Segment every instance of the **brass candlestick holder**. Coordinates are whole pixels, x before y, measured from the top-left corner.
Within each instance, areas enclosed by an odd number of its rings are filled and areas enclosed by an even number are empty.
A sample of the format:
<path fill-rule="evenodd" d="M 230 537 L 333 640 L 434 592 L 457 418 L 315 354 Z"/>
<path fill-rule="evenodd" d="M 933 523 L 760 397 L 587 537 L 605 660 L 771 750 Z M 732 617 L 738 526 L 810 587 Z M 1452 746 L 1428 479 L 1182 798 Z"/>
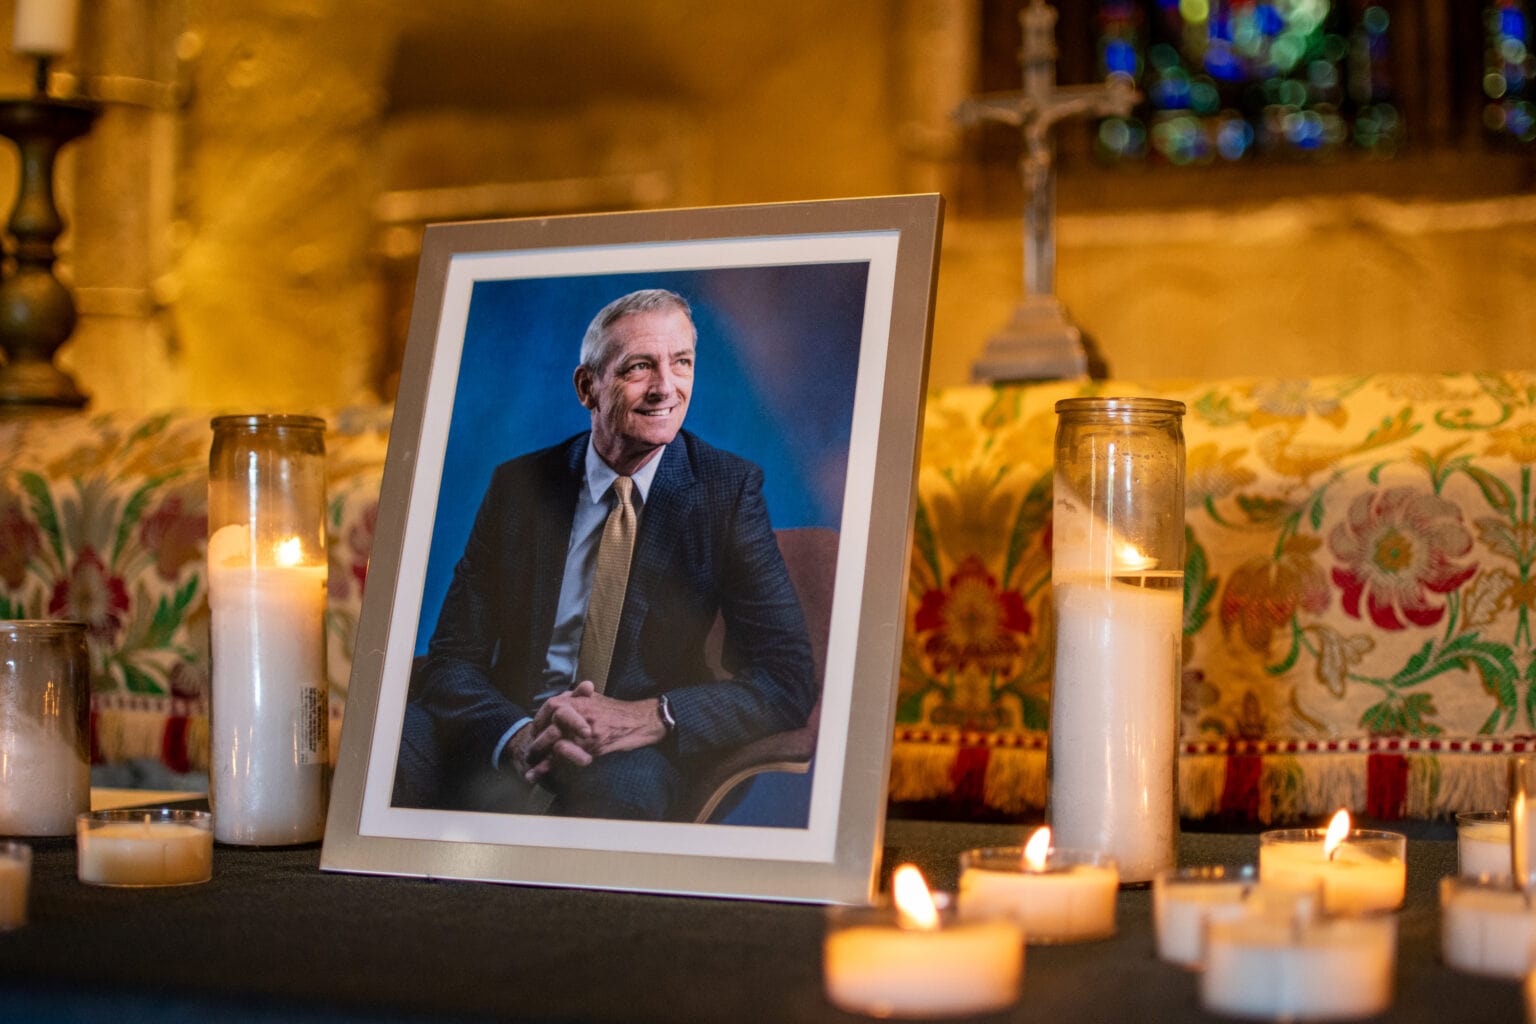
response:
<path fill-rule="evenodd" d="M 49 97 L 46 88 L 49 59 L 39 57 L 34 96 L 0 101 L 0 133 L 16 144 L 20 158 L 18 194 L 7 226 L 15 249 L 7 254 L 0 283 L 0 347 L 5 361 L 0 366 L 0 412 L 26 407 L 81 408 L 88 402 L 70 375 L 53 365 L 54 354 L 71 335 L 78 317 L 72 293 L 54 276 L 55 242 L 65 227 L 54 198 L 53 175 L 57 154 L 67 142 L 88 134 L 99 111 L 92 104 Z"/>

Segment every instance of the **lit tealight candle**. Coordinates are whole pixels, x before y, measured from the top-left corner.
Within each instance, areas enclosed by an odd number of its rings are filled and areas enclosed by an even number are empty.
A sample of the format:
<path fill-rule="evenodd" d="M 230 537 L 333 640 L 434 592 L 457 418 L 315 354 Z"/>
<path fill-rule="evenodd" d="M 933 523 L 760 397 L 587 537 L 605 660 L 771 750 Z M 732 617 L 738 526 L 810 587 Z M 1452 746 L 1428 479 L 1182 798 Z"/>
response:
<path fill-rule="evenodd" d="M 77 877 L 81 882 L 93 885 L 135 887 L 183 885 L 208 881 L 212 872 L 212 820 L 209 812 L 159 809 L 155 810 L 108 810 L 79 815 L 77 831 Z"/>
<path fill-rule="evenodd" d="M 1527 893 L 1509 885 L 1507 877 L 1496 881 L 1458 877 L 1442 878 L 1440 889 L 1442 912 L 1442 956 L 1447 965 L 1466 972 L 1516 980 L 1524 977 L 1531 967 L 1532 942 L 1536 937 L 1536 916 Z"/>
<path fill-rule="evenodd" d="M 1011 847 L 971 850 L 962 854 L 958 896 L 961 916 L 998 915 L 1012 918 L 1021 925 L 1030 944 L 1071 943 L 1105 938 L 1114 935 L 1118 873 L 1114 860 L 1094 853 L 1055 849 L 1050 847 L 1051 829 L 1038 828 L 1024 848 Z"/>
<path fill-rule="evenodd" d="M 1312 915 L 1309 900 L 1301 899 L 1289 914 L 1260 913 L 1207 923 L 1206 967 L 1200 976 L 1200 999 L 1206 1009 L 1238 1017 L 1274 1020 L 1350 1020 L 1383 1013 L 1391 1006 L 1396 954 L 1396 914 L 1335 917 Z"/>
<path fill-rule="evenodd" d="M 1481 811 L 1456 813 L 1459 874 L 1469 877 L 1509 878 L 1511 874 L 1511 834 L 1507 811 Z"/>
<path fill-rule="evenodd" d="M 23 843 L 6 841 L 0 843 L 0 931 L 18 928 L 26 923 L 31 866 L 31 848 Z"/>
<path fill-rule="evenodd" d="M 1004 919 L 956 920 L 946 915 L 914 865 L 902 865 L 891 879 L 895 907 L 830 907 L 824 949 L 824 983 L 829 1002 L 846 1011 L 882 1017 L 954 1017 L 1006 1009 L 1018 1001 L 1023 973 L 1023 937 L 1017 924 Z"/>
<path fill-rule="evenodd" d="M 1341 810 L 1334 816 L 1326 832 L 1316 829 L 1286 829 L 1261 833 L 1259 863 L 1261 880 L 1288 886 L 1304 886 L 1314 879 L 1322 883 L 1326 908 L 1331 913 L 1395 910 L 1403 901 L 1406 879 L 1406 837 L 1400 833 L 1375 830 L 1351 830 L 1348 812 Z"/>

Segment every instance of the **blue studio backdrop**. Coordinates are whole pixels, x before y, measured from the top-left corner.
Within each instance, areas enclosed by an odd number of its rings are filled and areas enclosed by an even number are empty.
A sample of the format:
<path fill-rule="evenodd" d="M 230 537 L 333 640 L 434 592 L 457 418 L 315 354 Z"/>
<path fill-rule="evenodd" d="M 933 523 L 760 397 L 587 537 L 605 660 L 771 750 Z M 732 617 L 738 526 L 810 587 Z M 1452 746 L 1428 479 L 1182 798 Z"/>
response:
<path fill-rule="evenodd" d="M 593 315 L 612 299 L 641 288 L 668 288 L 690 301 L 698 334 L 696 373 L 684 428 L 763 467 L 769 515 L 775 527 L 840 527 L 869 264 L 861 261 L 479 281 L 473 285 L 416 637 L 416 653 L 425 654 L 443 600 L 494 468 L 504 461 L 559 442 L 591 427 L 589 414 L 578 402 L 572 381 L 582 336 Z M 802 824 L 808 804 L 809 777 L 761 776 L 727 821 L 745 824 Z"/>

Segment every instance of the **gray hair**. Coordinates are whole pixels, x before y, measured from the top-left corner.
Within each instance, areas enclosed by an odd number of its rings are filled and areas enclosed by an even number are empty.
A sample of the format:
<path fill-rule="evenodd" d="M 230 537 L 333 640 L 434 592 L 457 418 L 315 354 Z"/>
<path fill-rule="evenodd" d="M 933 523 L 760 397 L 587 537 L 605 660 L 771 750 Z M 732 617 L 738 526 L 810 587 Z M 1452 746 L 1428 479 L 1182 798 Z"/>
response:
<path fill-rule="evenodd" d="M 580 364 L 595 374 L 600 374 L 612 358 L 612 326 L 624 317 L 635 314 L 674 309 L 680 311 L 688 320 L 696 343 L 697 331 L 693 323 L 691 307 L 687 300 L 677 293 L 666 289 L 644 289 L 629 293 L 610 302 L 595 315 L 585 332 L 580 346 Z"/>

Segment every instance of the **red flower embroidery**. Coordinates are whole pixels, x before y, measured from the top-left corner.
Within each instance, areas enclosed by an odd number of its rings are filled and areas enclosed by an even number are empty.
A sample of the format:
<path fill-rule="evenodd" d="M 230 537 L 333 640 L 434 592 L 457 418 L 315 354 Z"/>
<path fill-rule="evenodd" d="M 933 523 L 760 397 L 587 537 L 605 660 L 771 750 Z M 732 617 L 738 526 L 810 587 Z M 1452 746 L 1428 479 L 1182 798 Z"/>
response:
<path fill-rule="evenodd" d="M 1332 570 L 1332 579 L 1341 588 L 1343 608 L 1353 617 L 1360 618 L 1362 596 L 1371 621 L 1381 629 L 1398 630 L 1408 625 L 1431 626 L 1441 619 L 1446 609 L 1442 603 L 1431 604 L 1425 591 L 1444 594 L 1455 590 L 1474 575 L 1477 567 L 1458 565 L 1452 560 L 1472 550 L 1472 536 L 1462 524 L 1459 506 L 1435 495 L 1418 493 L 1408 486 L 1359 495 L 1350 505 L 1346 521 L 1337 525 L 1329 535 L 1329 547 L 1343 563 Z"/>
<path fill-rule="evenodd" d="M 333 599 L 344 600 L 350 595 L 354 580 L 360 592 L 365 585 L 369 560 L 376 533 L 379 504 L 375 501 L 362 510 L 361 517 L 347 529 L 345 544 L 337 543 L 331 545 L 328 581 L 328 592 Z"/>
<path fill-rule="evenodd" d="M 82 550 L 69 574 L 56 583 L 48 606 L 51 617 L 79 620 L 88 624 L 90 634 L 99 638 L 110 640 L 121 626 L 123 618 L 129 607 L 129 599 L 125 583 L 122 578 L 110 575 L 105 565 L 92 548 Z"/>
<path fill-rule="evenodd" d="M 145 549 L 153 555 L 158 573 L 165 580 L 174 582 L 183 566 L 202 557 L 201 546 L 207 535 L 207 519 L 205 513 L 189 513 L 185 510 L 182 495 L 174 494 L 164 500 L 157 509 L 143 520 L 140 530 L 140 539 Z"/>
<path fill-rule="evenodd" d="M 924 594 L 914 618 L 915 631 L 930 634 L 924 642 L 924 653 L 931 658 L 936 673 L 973 664 L 983 671 L 1007 672 L 1023 650 L 1017 637 L 1028 633 L 1032 625 L 1032 619 L 1021 595 L 1015 591 L 999 591 L 996 580 L 977 557 L 969 556 L 949 579 L 946 590 L 931 590 Z"/>
<path fill-rule="evenodd" d="M 1220 611 L 1223 629 L 1230 633 L 1234 626 L 1238 627 L 1247 646 L 1261 653 L 1268 650 L 1274 630 L 1288 623 L 1299 607 L 1316 614 L 1326 610 L 1330 596 L 1326 577 L 1309 555 L 1320 543 L 1312 538 L 1294 537 L 1277 560 L 1262 558 L 1251 559 L 1233 571 L 1223 594 Z"/>
<path fill-rule="evenodd" d="M 13 590 L 21 586 L 25 578 L 27 564 L 40 548 L 39 531 L 35 525 L 27 519 L 20 505 L 13 500 L 6 500 L 0 507 L 0 581 Z"/>

